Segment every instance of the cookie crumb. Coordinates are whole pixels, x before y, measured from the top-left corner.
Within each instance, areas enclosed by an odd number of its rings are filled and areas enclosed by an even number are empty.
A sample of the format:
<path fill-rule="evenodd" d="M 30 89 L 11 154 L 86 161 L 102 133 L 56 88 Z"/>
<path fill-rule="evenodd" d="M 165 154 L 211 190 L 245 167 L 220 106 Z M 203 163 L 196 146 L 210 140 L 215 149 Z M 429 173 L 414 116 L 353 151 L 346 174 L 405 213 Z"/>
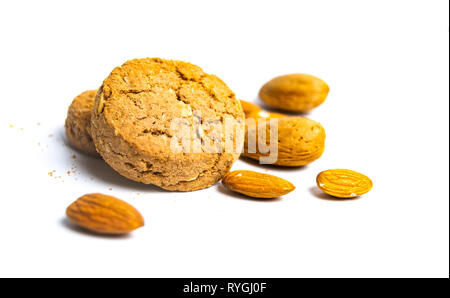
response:
<path fill-rule="evenodd" d="M 70 177 L 71 171 L 67 171 L 67 175 L 69 175 Z"/>
<path fill-rule="evenodd" d="M 40 126 L 42 124 L 39 122 L 37 122 L 37 126 Z"/>
<path fill-rule="evenodd" d="M 112 191 L 112 188 L 108 188 L 109 191 Z"/>
<path fill-rule="evenodd" d="M 78 157 L 75 155 L 76 154 L 72 155 L 72 159 L 76 159 Z"/>

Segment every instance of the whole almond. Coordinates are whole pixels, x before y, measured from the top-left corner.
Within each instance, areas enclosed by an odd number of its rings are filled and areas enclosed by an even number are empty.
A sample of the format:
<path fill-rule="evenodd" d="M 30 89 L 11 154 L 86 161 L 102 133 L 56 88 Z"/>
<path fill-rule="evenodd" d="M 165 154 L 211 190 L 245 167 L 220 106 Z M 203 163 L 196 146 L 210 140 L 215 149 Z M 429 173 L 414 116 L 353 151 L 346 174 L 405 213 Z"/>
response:
<path fill-rule="evenodd" d="M 124 234 L 132 231 L 144 225 L 144 221 L 142 216 L 134 207 L 123 201 L 117 198 L 110 196 L 97 193 L 92 194 L 87 194 L 81 197 L 74 202 L 67 208 L 66 213 L 67 217 L 74 223 L 90 231 L 103 234 Z"/>
<path fill-rule="evenodd" d="M 373 185 L 371 179 L 364 175 L 357 172 L 345 169 L 334 169 L 332 170 L 327 170 L 320 173 L 317 177 L 317 185 L 321 190 L 330 195 L 339 198 L 352 198 L 360 196 L 368 192 L 372 189 Z"/>
<path fill-rule="evenodd" d="M 318 106 L 324 102 L 329 92 L 329 86 L 322 80 L 314 76 L 306 74 L 290 74 L 277 77 L 266 83 L 261 89 L 259 93 L 261 100 L 270 106 L 282 110 L 296 112 L 307 112 Z"/>
<path fill-rule="evenodd" d="M 287 194 L 294 190 L 295 186 L 287 180 L 272 175 L 260 173 L 252 171 L 242 170 L 230 172 L 224 176 L 222 183 L 230 190 L 255 198 L 276 198 Z"/>
<path fill-rule="evenodd" d="M 259 121 L 258 125 L 246 127 L 246 133 L 244 143 L 244 150 L 243 155 L 256 160 L 261 161 L 261 157 L 268 157 L 271 153 L 262 153 L 258 145 L 257 148 L 249 148 L 249 140 L 256 140 L 256 145 L 265 143 L 267 146 L 274 145 L 278 147 L 278 154 L 273 164 L 281 166 L 286 166 L 290 167 L 306 165 L 318 159 L 323 154 L 325 146 L 325 140 L 326 136 L 324 128 L 317 122 L 304 117 L 287 117 L 283 118 Z M 278 135 L 276 140 L 271 139 L 271 125 L 278 124 Z M 258 131 L 264 131 L 265 128 L 265 135 L 259 135 Z"/>

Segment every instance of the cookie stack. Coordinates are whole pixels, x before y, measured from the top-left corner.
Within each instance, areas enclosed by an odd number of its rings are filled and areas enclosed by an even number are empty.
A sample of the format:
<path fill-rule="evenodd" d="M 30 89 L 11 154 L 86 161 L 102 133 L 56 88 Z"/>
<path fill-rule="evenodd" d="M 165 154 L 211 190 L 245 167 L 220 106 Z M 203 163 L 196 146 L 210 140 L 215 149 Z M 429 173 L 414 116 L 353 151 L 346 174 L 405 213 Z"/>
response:
<path fill-rule="evenodd" d="M 212 185 L 221 179 L 230 169 L 232 165 L 239 157 L 243 145 L 245 116 L 239 101 L 225 83 L 216 76 L 205 73 L 200 67 L 189 63 L 156 58 L 133 59 L 114 69 L 97 91 L 86 91 L 75 98 L 69 108 L 65 126 L 68 140 L 74 147 L 87 153 L 100 156 L 117 172 L 129 179 L 147 184 L 152 184 L 168 190 L 177 191 L 190 191 L 202 189 Z M 233 124 L 231 130 L 229 123 Z"/>

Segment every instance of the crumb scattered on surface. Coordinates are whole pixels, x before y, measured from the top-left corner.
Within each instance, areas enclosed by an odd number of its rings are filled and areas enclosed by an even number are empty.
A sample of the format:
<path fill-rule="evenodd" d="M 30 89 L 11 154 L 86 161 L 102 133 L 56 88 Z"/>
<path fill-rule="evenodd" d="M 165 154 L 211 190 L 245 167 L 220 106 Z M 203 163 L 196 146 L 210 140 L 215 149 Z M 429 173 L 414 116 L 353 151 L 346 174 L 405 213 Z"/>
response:
<path fill-rule="evenodd" d="M 9 127 L 10 128 L 14 128 L 14 125 L 10 124 Z"/>
<path fill-rule="evenodd" d="M 49 134 L 48 137 L 51 138 L 53 137 L 53 134 Z"/>
<path fill-rule="evenodd" d="M 107 189 L 111 191 L 112 191 L 112 188 Z"/>
<path fill-rule="evenodd" d="M 71 171 L 74 175 L 75 174 L 77 173 L 77 168 L 76 164 L 72 164 Z"/>
<path fill-rule="evenodd" d="M 76 154 L 72 155 L 72 159 L 76 159 L 78 157 L 75 155 Z"/>
<path fill-rule="evenodd" d="M 70 177 L 71 171 L 67 171 L 67 175 L 69 175 Z"/>
<path fill-rule="evenodd" d="M 39 122 L 37 122 L 37 126 L 40 126 L 42 124 Z"/>

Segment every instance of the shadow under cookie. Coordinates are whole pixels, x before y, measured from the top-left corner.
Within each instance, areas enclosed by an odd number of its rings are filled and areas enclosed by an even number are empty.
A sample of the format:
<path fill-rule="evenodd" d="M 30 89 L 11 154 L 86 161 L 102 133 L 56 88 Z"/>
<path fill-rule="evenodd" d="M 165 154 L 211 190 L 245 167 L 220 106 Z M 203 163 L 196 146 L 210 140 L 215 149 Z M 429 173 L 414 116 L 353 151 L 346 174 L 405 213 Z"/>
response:
<path fill-rule="evenodd" d="M 107 164 L 102 158 L 93 156 L 85 153 L 72 147 L 67 139 L 63 127 L 59 134 L 66 147 L 77 152 L 76 159 L 77 169 L 79 173 L 88 177 L 91 177 L 102 182 L 112 187 L 117 186 L 140 192 L 169 192 L 154 185 L 149 185 L 137 182 L 123 177 Z M 67 157 L 70 158 L 71 154 Z"/>
<path fill-rule="evenodd" d="M 112 168 L 102 159 L 96 158 L 88 155 L 79 156 L 77 164 L 79 172 L 84 173 L 111 186 L 118 186 L 138 191 L 147 192 L 169 192 L 165 190 L 153 185 L 140 183 L 129 179 L 124 177 L 118 173 Z"/>

